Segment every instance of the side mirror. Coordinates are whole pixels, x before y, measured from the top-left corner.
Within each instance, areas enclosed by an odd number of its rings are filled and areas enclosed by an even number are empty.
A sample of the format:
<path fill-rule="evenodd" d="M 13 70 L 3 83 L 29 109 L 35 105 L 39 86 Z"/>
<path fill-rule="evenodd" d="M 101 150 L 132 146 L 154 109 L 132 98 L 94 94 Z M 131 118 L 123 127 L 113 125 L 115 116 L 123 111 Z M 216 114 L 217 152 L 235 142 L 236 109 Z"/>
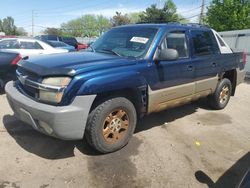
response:
<path fill-rule="evenodd" d="M 158 61 L 173 61 L 178 59 L 179 57 L 178 51 L 175 49 L 160 49 L 157 56 L 156 56 L 155 60 Z"/>

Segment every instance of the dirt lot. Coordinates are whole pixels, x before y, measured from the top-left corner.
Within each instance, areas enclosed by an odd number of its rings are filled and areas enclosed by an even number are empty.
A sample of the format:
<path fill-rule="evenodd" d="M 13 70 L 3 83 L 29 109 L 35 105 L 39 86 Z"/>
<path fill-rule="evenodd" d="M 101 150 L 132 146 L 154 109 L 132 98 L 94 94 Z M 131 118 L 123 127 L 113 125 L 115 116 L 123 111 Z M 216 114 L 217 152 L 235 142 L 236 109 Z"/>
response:
<path fill-rule="evenodd" d="M 0 188 L 15 187 L 33 188 L 60 187 L 155 187 L 172 187 L 179 188 L 188 187 L 192 188 L 201 187 L 235 187 L 244 173 L 250 166 L 250 86 L 248 82 L 238 86 L 236 96 L 232 98 L 227 108 L 221 111 L 214 111 L 208 108 L 204 99 L 192 104 L 148 116 L 140 121 L 136 132 L 130 143 L 120 151 L 106 155 L 98 155 L 82 141 L 67 142 L 45 136 L 35 131 L 27 125 L 15 119 L 7 103 L 5 95 L 0 95 Z"/>

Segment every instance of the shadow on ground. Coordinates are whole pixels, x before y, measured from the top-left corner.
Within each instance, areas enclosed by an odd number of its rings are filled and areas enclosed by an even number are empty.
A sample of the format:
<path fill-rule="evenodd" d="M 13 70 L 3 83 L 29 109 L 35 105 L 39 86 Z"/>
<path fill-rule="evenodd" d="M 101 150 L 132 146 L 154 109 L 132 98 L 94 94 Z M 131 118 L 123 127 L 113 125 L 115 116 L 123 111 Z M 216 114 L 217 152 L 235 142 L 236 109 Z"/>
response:
<path fill-rule="evenodd" d="M 96 152 L 87 144 L 85 140 L 79 141 L 65 141 L 50 137 L 42 134 L 36 131 L 28 125 L 16 119 L 14 116 L 6 115 L 3 119 L 3 123 L 7 131 L 15 140 L 22 148 L 29 152 L 37 155 L 43 158 L 50 159 L 59 159 L 66 158 L 74 156 L 74 149 L 76 148 L 84 154 L 91 156 L 101 155 Z M 201 100 L 194 103 L 166 111 L 165 111 L 145 117 L 138 122 L 137 128 L 135 132 L 136 133 L 150 129 L 153 127 L 160 126 L 167 122 L 171 122 L 175 120 L 196 112 L 198 108 L 207 108 L 207 100 Z"/>
<path fill-rule="evenodd" d="M 212 110 L 209 107 L 208 102 L 206 98 L 204 98 L 190 104 L 186 104 L 186 105 L 174 108 L 157 113 L 152 114 L 141 119 L 139 121 L 136 128 L 135 133 L 141 132 L 152 128 L 155 127 L 164 125 L 165 122 L 170 123 L 178 119 L 182 118 L 186 116 L 194 113 L 197 112 L 197 109 L 200 108 L 208 110 Z"/>
<path fill-rule="evenodd" d="M 15 140 L 22 148 L 29 152 L 37 155 L 44 158 L 49 159 L 59 159 L 66 158 L 74 156 L 74 149 L 77 148 L 83 153 L 87 155 L 97 155 L 99 154 L 90 148 L 90 147 L 84 140 L 80 141 L 65 141 L 50 137 L 42 134 L 36 131 L 28 125 L 16 119 L 14 116 L 6 115 L 3 119 L 3 123 L 7 131 Z"/>
<path fill-rule="evenodd" d="M 202 171 L 197 171 L 195 174 L 196 179 L 201 183 L 205 184 L 210 188 L 236 188 L 239 184 L 244 176 L 244 175 L 248 170 L 250 167 L 250 152 L 249 152 L 241 158 L 229 169 L 215 182 L 206 174 Z"/>

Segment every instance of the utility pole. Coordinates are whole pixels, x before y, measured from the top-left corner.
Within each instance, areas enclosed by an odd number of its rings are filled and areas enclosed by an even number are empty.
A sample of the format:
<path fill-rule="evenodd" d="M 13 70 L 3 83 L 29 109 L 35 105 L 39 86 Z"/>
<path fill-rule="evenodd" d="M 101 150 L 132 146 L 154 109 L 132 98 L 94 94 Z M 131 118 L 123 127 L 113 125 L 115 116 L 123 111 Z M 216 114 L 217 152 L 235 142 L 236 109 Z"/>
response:
<path fill-rule="evenodd" d="M 34 37 L 34 10 L 32 10 L 32 37 Z"/>
<path fill-rule="evenodd" d="M 201 11 L 200 13 L 199 24 L 202 24 L 203 23 L 203 19 L 205 4 L 205 0 L 202 0 Z"/>

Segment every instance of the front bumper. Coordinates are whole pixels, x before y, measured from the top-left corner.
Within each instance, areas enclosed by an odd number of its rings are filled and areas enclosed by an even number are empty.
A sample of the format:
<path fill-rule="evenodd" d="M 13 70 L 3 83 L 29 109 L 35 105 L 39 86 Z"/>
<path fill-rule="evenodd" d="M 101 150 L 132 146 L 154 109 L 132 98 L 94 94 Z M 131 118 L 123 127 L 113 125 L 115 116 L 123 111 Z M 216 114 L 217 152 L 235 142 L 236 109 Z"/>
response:
<path fill-rule="evenodd" d="M 6 93 L 8 101 L 10 105 L 18 119 L 30 125 L 38 131 L 51 136 L 66 140 L 75 140 L 82 139 L 84 134 L 86 124 L 89 112 L 96 95 L 77 96 L 71 105 L 67 106 L 54 106 L 41 103 L 35 101 L 24 95 L 17 90 L 13 82 L 8 82 L 5 88 Z"/>

